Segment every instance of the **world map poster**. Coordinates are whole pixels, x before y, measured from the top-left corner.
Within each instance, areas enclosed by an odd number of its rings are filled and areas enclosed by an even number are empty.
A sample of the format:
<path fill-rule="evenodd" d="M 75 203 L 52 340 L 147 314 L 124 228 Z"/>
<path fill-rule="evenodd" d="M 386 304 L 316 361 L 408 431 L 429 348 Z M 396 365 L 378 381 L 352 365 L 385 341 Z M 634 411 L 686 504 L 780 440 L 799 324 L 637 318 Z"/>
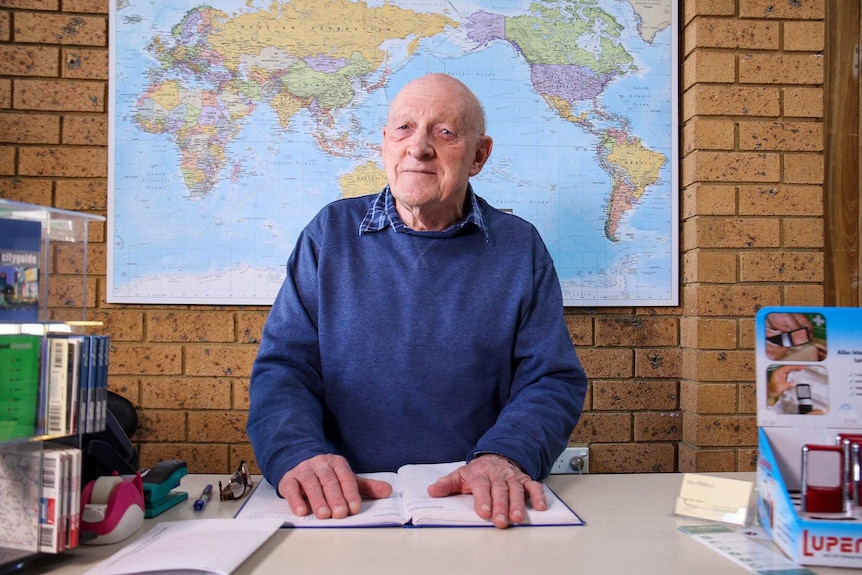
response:
<path fill-rule="evenodd" d="M 381 154 L 382 130 L 392 98 L 408 82 L 430 72 L 448 73 L 464 82 L 483 103 L 494 148 L 484 170 L 471 180 L 475 191 L 492 205 L 533 223 L 554 258 L 566 306 L 665 306 L 678 304 L 677 3 L 670 0 L 499 0 L 490 2 L 453 0 L 244 0 L 172 1 L 114 0 L 110 14 L 110 71 L 108 251 L 108 302 L 271 305 L 284 278 L 286 261 L 302 228 L 326 204 L 340 198 L 377 193 L 386 185 Z"/>

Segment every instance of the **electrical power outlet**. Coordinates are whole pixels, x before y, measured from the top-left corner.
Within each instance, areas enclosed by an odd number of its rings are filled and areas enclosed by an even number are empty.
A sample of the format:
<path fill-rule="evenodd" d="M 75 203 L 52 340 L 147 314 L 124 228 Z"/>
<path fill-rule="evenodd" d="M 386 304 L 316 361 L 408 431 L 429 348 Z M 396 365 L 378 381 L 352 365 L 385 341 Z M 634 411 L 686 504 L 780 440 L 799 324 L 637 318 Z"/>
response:
<path fill-rule="evenodd" d="M 589 447 L 567 447 L 556 459 L 551 470 L 551 474 L 585 474 L 589 473 Z"/>

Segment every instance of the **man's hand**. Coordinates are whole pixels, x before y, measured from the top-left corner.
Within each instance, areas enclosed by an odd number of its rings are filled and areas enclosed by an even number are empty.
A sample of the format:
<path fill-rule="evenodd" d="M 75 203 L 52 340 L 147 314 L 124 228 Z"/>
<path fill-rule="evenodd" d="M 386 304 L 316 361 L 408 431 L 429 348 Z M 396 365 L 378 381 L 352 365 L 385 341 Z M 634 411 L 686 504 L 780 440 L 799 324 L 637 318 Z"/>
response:
<path fill-rule="evenodd" d="M 293 513 L 300 516 L 305 516 L 312 512 L 319 519 L 333 518 L 338 519 L 358 513 L 361 507 L 361 497 L 380 499 L 390 496 L 392 489 L 391 485 L 385 482 L 357 477 L 344 457 L 332 454 L 325 454 L 312 457 L 298 464 L 284 475 L 278 483 L 278 491 L 288 502 Z"/>
<path fill-rule="evenodd" d="M 532 507 L 538 510 L 547 510 L 547 501 L 541 483 L 533 480 L 516 465 L 507 458 L 493 454 L 486 454 L 474 459 L 468 464 L 441 478 L 428 487 L 428 493 L 433 497 L 445 497 L 450 495 L 472 493 L 474 497 L 476 513 L 483 519 L 491 519 L 496 527 L 505 528 L 511 523 L 520 523 L 526 519 L 526 500 L 529 499 Z"/>

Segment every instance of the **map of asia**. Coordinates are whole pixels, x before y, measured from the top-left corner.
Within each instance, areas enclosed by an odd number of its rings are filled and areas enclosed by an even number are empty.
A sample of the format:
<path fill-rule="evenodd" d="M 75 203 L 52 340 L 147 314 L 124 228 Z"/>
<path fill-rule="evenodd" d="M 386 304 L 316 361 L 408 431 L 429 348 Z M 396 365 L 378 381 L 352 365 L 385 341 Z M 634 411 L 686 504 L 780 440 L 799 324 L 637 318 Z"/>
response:
<path fill-rule="evenodd" d="M 114 0 L 110 17 L 111 30 L 108 301 L 122 303 L 271 304 L 284 277 L 286 261 L 302 228 L 324 205 L 339 198 L 376 193 L 386 186 L 381 156 L 382 129 L 392 97 L 409 81 L 432 71 L 450 74 L 469 86 L 484 105 L 494 146 L 490 161 L 472 182 L 475 192 L 496 206 L 535 224 L 555 261 L 566 306 L 674 305 L 678 304 L 676 3 L 669 0 L 506 0 L 469 2 L 458 0 L 242 0 L 174 1 Z"/>

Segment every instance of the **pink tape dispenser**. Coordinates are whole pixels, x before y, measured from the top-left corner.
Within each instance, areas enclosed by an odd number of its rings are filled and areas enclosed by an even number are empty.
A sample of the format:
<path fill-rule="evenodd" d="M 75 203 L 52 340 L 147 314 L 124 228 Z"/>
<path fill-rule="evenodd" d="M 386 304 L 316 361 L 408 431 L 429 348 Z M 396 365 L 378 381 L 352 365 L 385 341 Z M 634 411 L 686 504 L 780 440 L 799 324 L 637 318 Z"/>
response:
<path fill-rule="evenodd" d="M 140 474 L 119 476 L 116 472 L 111 476 L 102 476 L 88 483 L 82 493 L 80 531 L 94 533 L 97 537 L 81 541 L 90 544 L 110 544 L 124 540 L 137 532 L 143 524 L 145 507 L 142 478 Z"/>

